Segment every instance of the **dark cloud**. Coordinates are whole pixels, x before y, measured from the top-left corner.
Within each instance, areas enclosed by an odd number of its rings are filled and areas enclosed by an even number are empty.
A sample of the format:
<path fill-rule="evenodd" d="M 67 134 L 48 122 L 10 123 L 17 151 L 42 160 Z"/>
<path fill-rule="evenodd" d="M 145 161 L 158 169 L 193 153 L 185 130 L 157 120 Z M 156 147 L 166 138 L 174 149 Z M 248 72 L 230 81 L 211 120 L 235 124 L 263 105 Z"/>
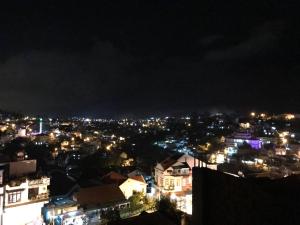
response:
<path fill-rule="evenodd" d="M 97 42 L 93 48 L 88 52 L 82 53 L 69 53 L 45 51 L 33 51 L 19 54 L 8 59 L 0 65 L 0 75 L 1 79 L 0 90 L 0 101 L 4 108 L 32 113 L 39 112 L 53 113 L 68 112 L 80 112 L 84 111 L 93 105 L 100 105 L 107 106 L 107 104 L 118 91 L 118 85 L 126 80 L 126 70 L 132 59 L 116 49 L 109 43 Z"/>
<path fill-rule="evenodd" d="M 250 109 L 255 108 L 278 110 L 277 103 L 281 106 L 279 110 L 300 110 L 298 88 L 299 78 L 296 78 L 299 71 L 299 34 L 298 13 L 292 0 L 285 2 L 261 0 L 247 1 L 200 1 L 191 3 L 176 1 L 153 1 L 146 3 L 139 1 L 104 1 L 98 6 L 74 3 L 26 1 L 11 7 L 0 9 L 0 49 L 0 108 L 36 114 L 62 114 L 66 115 L 85 114 L 114 116 L 128 114 L 145 114 L 198 110 L 213 107 Z"/>
<path fill-rule="evenodd" d="M 261 56 L 267 53 L 267 51 L 272 50 L 280 39 L 284 30 L 284 24 L 281 22 L 271 21 L 273 22 L 268 22 L 259 27 L 254 29 L 249 35 L 246 39 L 241 40 L 240 42 L 236 43 L 231 46 L 221 49 L 214 50 L 210 51 L 206 54 L 205 59 L 210 60 L 225 60 L 227 61 L 247 59 L 251 57 L 259 55 Z M 218 40 L 216 36 L 214 40 Z"/>

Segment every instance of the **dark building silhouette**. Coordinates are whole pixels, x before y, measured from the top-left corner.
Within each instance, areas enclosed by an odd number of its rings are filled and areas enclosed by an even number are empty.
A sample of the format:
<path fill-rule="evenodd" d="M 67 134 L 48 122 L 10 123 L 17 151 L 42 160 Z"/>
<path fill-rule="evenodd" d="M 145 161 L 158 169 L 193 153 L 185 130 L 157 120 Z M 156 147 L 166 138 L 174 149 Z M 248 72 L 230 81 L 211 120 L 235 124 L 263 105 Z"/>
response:
<path fill-rule="evenodd" d="M 210 170 L 206 168 L 199 168 L 195 167 L 193 170 L 193 213 L 192 224 L 195 225 L 281 225 L 293 225 L 300 224 L 299 220 L 300 210 L 300 176 L 293 176 L 282 179 L 275 180 L 252 178 L 251 179 L 239 178 L 216 171 Z"/>
<path fill-rule="evenodd" d="M 136 225 L 140 224 L 147 225 L 154 225 L 152 224 L 161 225 L 180 225 L 178 222 L 174 221 L 163 214 L 159 212 L 151 213 L 142 212 L 141 215 L 122 220 L 113 221 L 108 224 L 111 225 Z"/>

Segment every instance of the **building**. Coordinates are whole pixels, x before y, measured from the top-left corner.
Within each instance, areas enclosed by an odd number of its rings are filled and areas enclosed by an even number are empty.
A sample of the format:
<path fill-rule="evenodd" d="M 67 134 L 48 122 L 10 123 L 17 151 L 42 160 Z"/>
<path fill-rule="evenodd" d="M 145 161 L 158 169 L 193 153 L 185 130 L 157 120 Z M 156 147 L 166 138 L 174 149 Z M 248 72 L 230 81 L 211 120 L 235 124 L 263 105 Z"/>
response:
<path fill-rule="evenodd" d="M 259 139 L 254 137 L 253 138 L 251 133 L 246 131 L 247 132 L 236 132 L 232 135 L 230 137 L 226 137 L 225 141 L 226 145 L 226 147 L 237 147 L 241 146 L 246 143 L 248 144 L 254 149 L 258 150 L 262 148 L 262 141 Z"/>
<path fill-rule="evenodd" d="M 300 205 L 299 176 L 291 176 L 286 178 L 273 180 L 265 178 L 255 179 L 242 178 L 203 168 L 193 167 L 193 206 L 192 225 L 218 225 L 222 224 L 231 225 L 241 224 L 246 225 L 279 225 L 283 224 L 290 225 L 299 224 L 298 218 Z"/>
<path fill-rule="evenodd" d="M 157 187 L 162 193 L 188 191 L 192 189 L 192 169 L 195 165 L 199 164 L 199 160 L 197 160 L 193 157 L 189 155 L 185 154 L 176 154 L 164 160 L 156 165 L 155 170 L 155 182 Z M 201 166 L 207 166 L 206 163 L 201 162 Z"/>
<path fill-rule="evenodd" d="M 147 188 L 147 184 L 143 177 L 141 175 L 139 176 L 134 176 L 130 178 L 126 179 L 126 181 L 125 181 L 119 186 L 124 195 L 125 195 L 126 199 L 129 199 L 135 192 L 139 192 L 144 194 L 145 196 Z"/>
<path fill-rule="evenodd" d="M 126 177 L 118 173 L 114 172 L 110 172 L 101 178 L 101 181 L 106 184 L 113 184 L 118 185 L 118 186 L 127 199 L 129 199 L 135 192 L 139 192 L 144 194 L 145 196 L 146 194 L 147 188 L 147 184 L 142 175 L 131 175 L 130 177 Z"/>
<path fill-rule="evenodd" d="M 51 200 L 51 202 L 45 205 L 42 210 L 45 223 L 47 224 L 62 225 L 83 224 L 87 224 L 88 220 L 88 219 L 83 210 L 79 208 L 79 204 L 76 202 L 70 199 L 62 197 L 58 198 L 56 198 Z"/>
<path fill-rule="evenodd" d="M 188 214 L 192 214 L 192 168 L 196 166 L 197 167 L 205 167 L 209 168 L 213 170 L 217 170 L 217 164 L 209 164 L 199 160 L 189 155 L 185 154 L 176 154 L 164 160 L 156 165 L 155 170 L 155 179 L 156 193 L 158 198 L 165 196 L 170 197 L 171 200 L 176 202 L 178 209 Z"/>
<path fill-rule="evenodd" d="M 177 203 L 177 208 L 187 213 L 191 214 L 192 206 L 191 198 L 192 198 L 191 191 L 192 193 L 192 168 L 196 165 L 201 163 L 193 157 L 189 155 L 185 154 L 176 154 L 164 160 L 156 165 L 155 170 L 155 181 L 157 196 L 159 199 L 161 195 L 163 196 L 167 196 Z M 201 162 L 202 166 L 206 163 L 202 163 Z"/>
<path fill-rule="evenodd" d="M 142 212 L 139 216 L 129 218 L 121 220 L 113 221 L 109 222 L 109 225 L 138 225 L 136 224 L 151 225 L 155 224 L 158 225 L 188 225 L 190 224 L 190 220 L 183 215 L 182 216 L 182 217 L 179 222 L 178 219 L 174 218 L 171 216 L 158 211 L 157 212 L 151 213 Z"/>
<path fill-rule="evenodd" d="M 81 188 L 78 192 L 73 195 L 73 200 L 77 202 L 80 206 L 80 207 L 84 208 L 84 212 L 87 216 L 89 220 L 94 221 L 100 222 L 102 214 L 107 211 L 112 210 L 119 210 L 129 208 L 129 203 L 126 199 L 124 195 L 118 186 L 113 184 L 109 184 L 107 185 L 103 185 L 85 188 Z"/>
<path fill-rule="evenodd" d="M 49 197 L 48 187 L 50 184 L 50 178 L 43 176 L 38 176 L 36 172 L 36 160 L 20 160 L 22 161 L 2 163 L 0 167 L 0 210 L 1 218 L 0 225 L 6 225 L 13 224 L 13 225 L 36 224 L 42 224 L 43 222 L 41 210 L 44 204 L 48 203 Z"/>

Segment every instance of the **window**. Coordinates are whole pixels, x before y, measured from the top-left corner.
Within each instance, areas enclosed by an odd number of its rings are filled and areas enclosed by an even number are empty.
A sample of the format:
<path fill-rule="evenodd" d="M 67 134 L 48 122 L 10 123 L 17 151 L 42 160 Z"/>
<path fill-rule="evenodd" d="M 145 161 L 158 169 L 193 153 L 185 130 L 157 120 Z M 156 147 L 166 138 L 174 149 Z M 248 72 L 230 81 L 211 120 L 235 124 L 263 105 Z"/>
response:
<path fill-rule="evenodd" d="M 170 186 L 174 186 L 174 179 L 170 179 Z"/>
<path fill-rule="evenodd" d="M 28 191 L 28 199 L 30 199 L 30 200 L 34 199 L 38 196 L 39 192 L 39 188 L 30 188 Z"/>
<path fill-rule="evenodd" d="M 21 191 L 16 192 L 10 193 L 8 195 L 8 203 L 13 203 L 20 202 L 21 200 Z"/>
<path fill-rule="evenodd" d="M 177 179 L 176 186 L 179 187 L 180 185 L 180 181 L 181 180 Z"/>
<path fill-rule="evenodd" d="M 169 179 L 165 179 L 165 186 L 169 186 Z"/>

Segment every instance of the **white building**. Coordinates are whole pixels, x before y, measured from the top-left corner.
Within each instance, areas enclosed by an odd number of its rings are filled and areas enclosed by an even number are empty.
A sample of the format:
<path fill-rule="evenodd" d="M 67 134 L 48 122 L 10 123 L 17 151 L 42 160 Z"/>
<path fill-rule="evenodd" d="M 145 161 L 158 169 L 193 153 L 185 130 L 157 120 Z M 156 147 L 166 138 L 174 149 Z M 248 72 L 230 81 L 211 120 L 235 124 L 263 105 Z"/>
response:
<path fill-rule="evenodd" d="M 168 196 L 177 203 L 177 208 L 182 211 L 190 214 L 192 210 L 191 196 L 192 188 L 192 168 L 196 166 L 197 167 L 206 167 L 214 170 L 218 169 L 216 164 L 207 164 L 189 155 L 185 154 L 181 154 L 172 156 L 157 164 L 155 168 L 155 178 L 156 188 L 160 196 L 161 195 Z"/>
<path fill-rule="evenodd" d="M 192 186 L 192 168 L 195 164 L 195 159 L 191 156 L 183 154 L 180 155 L 172 156 L 157 164 L 155 168 L 155 182 L 159 190 L 164 193 L 167 192 L 178 192 L 186 190 L 191 190 Z"/>
<path fill-rule="evenodd" d="M 129 178 L 120 185 L 119 187 L 125 196 L 127 200 L 128 199 L 136 192 L 143 193 L 145 196 L 146 192 L 147 184 L 142 176 L 141 175 L 139 176 L 134 176 L 130 178 Z"/>
<path fill-rule="evenodd" d="M 50 184 L 50 178 L 46 177 L 34 177 L 34 174 L 26 175 L 26 166 L 24 168 L 22 176 L 16 176 L 15 175 L 13 179 L 12 176 L 15 172 L 16 167 L 20 166 L 20 169 L 26 160 L 23 160 L 18 166 L 18 162 L 14 162 L 13 166 L 14 168 L 12 171 L 11 168 L 10 163 L 5 164 L 1 164 L 0 175 L 0 215 L 1 219 L 0 221 L 0 225 L 27 225 L 31 224 L 38 225 L 43 223 L 41 210 L 45 203 L 48 203 L 49 195 L 48 191 L 48 187 Z M 8 180 L 5 180 L 3 174 L 8 172 L 9 176 Z M 36 165 L 36 161 L 32 160 L 29 160 L 28 164 L 32 164 Z M 29 171 L 31 172 L 32 167 L 31 165 Z"/>
<path fill-rule="evenodd" d="M 142 175 L 137 175 L 133 174 L 128 177 L 126 177 L 118 173 L 112 171 L 101 178 L 101 181 L 106 184 L 114 184 L 118 186 L 126 198 L 127 199 L 129 199 L 135 192 L 139 192 L 144 194 L 145 196 L 146 194 L 147 184 Z"/>

